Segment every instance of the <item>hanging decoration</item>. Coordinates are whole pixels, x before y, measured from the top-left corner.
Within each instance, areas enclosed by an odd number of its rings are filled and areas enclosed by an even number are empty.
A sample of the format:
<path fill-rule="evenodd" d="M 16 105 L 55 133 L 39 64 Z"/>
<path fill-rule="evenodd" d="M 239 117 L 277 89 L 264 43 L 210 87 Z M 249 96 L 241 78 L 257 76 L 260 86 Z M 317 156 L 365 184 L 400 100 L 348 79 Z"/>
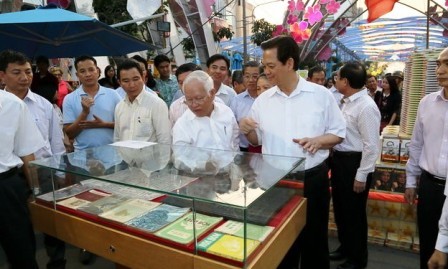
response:
<path fill-rule="evenodd" d="M 299 44 L 310 39 L 313 28 L 317 23 L 325 19 L 326 16 L 336 13 L 340 7 L 340 3 L 336 0 L 320 0 L 314 6 L 305 7 L 303 0 L 288 0 L 288 14 L 286 22 L 286 26 L 282 25 L 278 25 L 273 33 L 273 36 L 288 34 Z"/>

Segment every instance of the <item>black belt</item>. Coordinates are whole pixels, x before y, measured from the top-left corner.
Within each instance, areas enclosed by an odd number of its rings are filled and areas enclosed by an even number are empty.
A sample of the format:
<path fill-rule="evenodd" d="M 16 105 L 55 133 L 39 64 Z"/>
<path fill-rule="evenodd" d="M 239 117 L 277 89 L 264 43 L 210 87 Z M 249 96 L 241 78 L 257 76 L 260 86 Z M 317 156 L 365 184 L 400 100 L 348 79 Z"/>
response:
<path fill-rule="evenodd" d="M 348 151 L 340 151 L 334 150 L 334 155 L 344 156 L 346 157 L 357 156 L 362 155 L 362 152 Z"/>
<path fill-rule="evenodd" d="M 430 173 L 425 170 L 422 170 L 422 175 L 423 173 L 426 177 L 427 178 L 433 182 L 439 185 L 445 185 L 447 179 L 442 177 L 436 176 Z"/>
<path fill-rule="evenodd" d="M 18 169 L 19 168 L 15 167 L 7 171 L 0 173 L 0 180 L 9 178 L 10 177 L 16 174 L 18 170 Z"/>
<path fill-rule="evenodd" d="M 303 180 L 305 174 L 306 177 L 311 177 L 316 174 L 319 173 L 321 173 L 322 169 L 323 169 L 327 166 L 326 161 L 328 160 L 325 160 L 325 161 L 314 167 L 303 171 L 299 171 L 291 173 L 284 177 L 286 179 L 290 179 Z"/>

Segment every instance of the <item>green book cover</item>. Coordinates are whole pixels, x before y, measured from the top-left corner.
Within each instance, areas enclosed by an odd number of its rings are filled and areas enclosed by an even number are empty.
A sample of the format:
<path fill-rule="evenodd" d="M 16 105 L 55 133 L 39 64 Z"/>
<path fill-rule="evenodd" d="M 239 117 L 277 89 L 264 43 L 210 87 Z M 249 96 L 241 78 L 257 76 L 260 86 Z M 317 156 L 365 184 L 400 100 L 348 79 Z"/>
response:
<path fill-rule="evenodd" d="M 240 237 L 235 236 L 226 234 L 222 234 L 215 232 L 213 232 L 198 244 L 200 250 L 213 254 L 224 257 L 239 261 L 245 260 L 244 247 L 244 239 Z M 259 241 L 248 239 L 246 239 L 246 257 L 248 257 L 257 247 L 260 243 Z"/>
<path fill-rule="evenodd" d="M 195 224 L 193 227 L 193 213 L 191 212 L 169 225 L 155 233 L 158 236 L 173 241 L 183 244 L 187 244 L 193 241 L 194 237 L 194 226 L 196 233 L 196 238 L 203 234 L 224 218 L 220 217 L 214 217 L 201 214 L 197 213 L 195 215 Z"/>
<path fill-rule="evenodd" d="M 263 226 L 247 223 L 246 224 L 246 238 L 259 241 L 261 242 L 265 240 L 268 235 L 273 231 L 274 227 L 268 226 Z M 244 223 L 232 220 L 228 220 L 223 224 L 218 227 L 215 231 L 227 234 L 234 235 L 239 237 L 244 238 Z"/>

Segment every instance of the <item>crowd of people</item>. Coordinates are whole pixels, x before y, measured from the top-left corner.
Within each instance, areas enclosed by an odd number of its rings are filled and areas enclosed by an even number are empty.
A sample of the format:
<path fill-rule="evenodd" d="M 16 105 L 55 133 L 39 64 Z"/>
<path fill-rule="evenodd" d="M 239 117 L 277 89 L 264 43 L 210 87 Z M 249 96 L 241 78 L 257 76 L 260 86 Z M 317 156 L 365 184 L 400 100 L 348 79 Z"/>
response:
<path fill-rule="evenodd" d="M 38 73 L 33 74 L 31 61 L 21 53 L 9 50 L 0 53 L 0 79 L 5 85 L 5 91 L 0 91 L 0 121 L 5 126 L 0 153 L 0 182 L 0 204 L 2 208 L 0 215 L 0 242 L 13 269 L 18 268 L 37 268 L 35 257 L 35 240 L 26 204 L 30 188 L 36 193 L 51 190 L 46 184 L 50 175 L 38 174 L 40 185 L 32 184 L 26 164 L 32 160 L 109 144 L 115 141 L 134 140 L 236 151 L 244 151 L 306 158 L 305 170 L 290 174 L 291 179 L 304 179 L 304 195 L 307 199 L 306 225 L 280 264 L 278 268 L 329 268 L 331 259 L 344 259 L 337 269 L 366 268 L 368 261 L 366 204 L 375 164 L 379 154 L 380 130 L 385 126 L 399 123 L 401 103 L 400 89 L 403 75 L 399 73 L 384 76 L 379 88 L 377 78 L 368 74 L 361 62 L 347 62 L 326 80 L 325 70 L 318 66 L 311 68 L 306 79 L 297 74 L 299 66 L 299 47 L 291 37 L 281 36 L 262 43 L 263 56 L 262 63 L 251 61 L 246 63 L 240 71 L 229 74 L 230 66 L 228 58 L 220 54 L 213 55 L 208 59 L 205 70 L 193 63 L 180 64 L 173 75 L 170 59 L 164 55 L 155 56 L 154 65 L 161 77 L 153 78 L 144 58 L 137 56 L 121 61 L 117 67 L 107 66 L 102 80 L 95 58 L 87 55 L 76 58 L 74 64 L 80 85 L 75 90 L 61 79 L 62 69 L 55 67 L 49 68 L 48 58 L 42 57 L 37 58 Z M 427 264 L 446 264 L 448 208 L 445 204 L 443 226 L 438 237 L 438 222 L 445 202 L 444 190 L 447 167 L 448 144 L 444 130 L 438 132 L 438 127 L 445 126 L 448 94 L 448 49 L 440 54 L 437 75 L 443 90 L 425 97 L 420 104 L 416 125 L 409 148 L 410 158 L 407 167 L 406 199 L 410 203 L 414 203 L 416 191 L 416 178 L 420 175 L 418 220 L 421 249 L 421 268 L 427 268 Z M 47 268 L 65 268 L 64 242 L 46 234 L 45 243 L 49 257 Z M 328 243 L 329 197 L 332 196 L 340 246 L 330 253 Z M 428 263 L 436 245 L 438 250 Z M 327 174 L 330 168 L 332 172 L 330 181 Z M 10 118 L 18 119 L 12 125 Z"/>

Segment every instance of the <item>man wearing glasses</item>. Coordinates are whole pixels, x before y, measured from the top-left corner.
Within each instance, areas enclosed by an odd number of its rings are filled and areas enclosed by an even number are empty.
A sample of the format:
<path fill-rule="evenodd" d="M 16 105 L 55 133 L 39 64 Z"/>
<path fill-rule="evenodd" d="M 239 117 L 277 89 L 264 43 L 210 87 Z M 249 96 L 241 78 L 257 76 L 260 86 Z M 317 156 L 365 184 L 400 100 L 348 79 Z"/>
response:
<path fill-rule="evenodd" d="M 173 144 L 178 145 L 188 145 L 198 147 L 227 150 L 238 151 L 239 143 L 239 129 L 235 118 L 230 108 L 223 104 L 214 101 L 215 95 L 212 78 L 208 74 L 203 71 L 198 70 L 191 73 L 185 80 L 183 84 L 183 88 L 185 96 L 185 103 L 189 108 L 177 121 L 173 128 Z"/>
<path fill-rule="evenodd" d="M 257 80 L 260 73 L 260 63 L 253 61 L 251 61 L 244 65 L 243 70 L 243 82 L 245 86 L 246 90 L 236 96 L 230 103 L 230 107 L 234 113 L 235 117 L 238 122 L 243 118 L 247 117 L 248 114 L 257 95 Z M 240 133 L 240 151 L 248 151 L 249 143 L 244 134 Z"/>

